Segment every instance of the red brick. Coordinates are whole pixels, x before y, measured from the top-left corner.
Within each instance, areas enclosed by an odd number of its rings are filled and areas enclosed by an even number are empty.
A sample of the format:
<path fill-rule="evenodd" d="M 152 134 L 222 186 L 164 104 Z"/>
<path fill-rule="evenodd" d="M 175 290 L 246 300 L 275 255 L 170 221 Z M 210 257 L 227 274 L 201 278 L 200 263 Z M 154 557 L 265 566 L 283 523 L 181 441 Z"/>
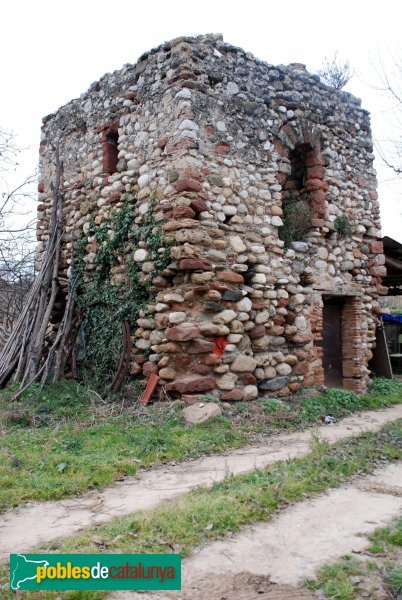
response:
<path fill-rule="evenodd" d="M 276 139 L 273 141 L 273 145 L 275 150 L 280 156 L 285 157 L 287 158 L 289 154 L 289 150 L 288 149 L 283 143 Z"/>
<path fill-rule="evenodd" d="M 301 375 L 305 375 L 308 370 L 308 363 L 305 359 L 305 361 L 299 362 L 293 369 L 293 373 L 296 374 Z"/>
<path fill-rule="evenodd" d="M 369 269 L 370 274 L 376 277 L 382 277 L 386 276 L 387 272 L 387 270 L 385 266 L 374 266 Z"/>
<path fill-rule="evenodd" d="M 117 192 L 116 190 L 109 198 L 109 204 L 114 205 L 112 204 L 117 204 L 121 199 L 121 192 Z"/>
<path fill-rule="evenodd" d="M 246 385 L 256 385 L 257 381 L 256 377 L 251 373 L 247 373 L 243 375 L 241 379 L 243 384 Z"/>
<path fill-rule="evenodd" d="M 210 286 L 206 285 L 198 285 L 200 286 L 196 286 L 193 288 L 193 292 L 196 294 L 205 294 L 211 289 Z"/>
<path fill-rule="evenodd" d="M 266 306 L 265 300 L 255 299 L 253 300 L 252 301 L 252 306 L 253 310 L 261 310 L 265 308 Z"/>
<path fill-rule="evenodd" d="M 175 219 L 186 218 L 190 218 L 192 219 L 195 215 L 195 211 L 191 208 L 188 206 L 181 206 L 173 208 L 173 218 Z"/>
<path fill-rule="evenodd" d="M 118 161 L 118 156 L 117 137 L 118 125 L 114 124 L 113 126 L 109 127 L 102 132 L 103 148 L 103 171 L 110 174 L 115 173 Z"/>
<path fill-rule="evenodd" d="M 322 180 L 325 174 L 325 168 L 322 166 L 314 165 L 308 168 L 307 169 L 307 178 L 308 180 L 315 179 Z"/>
<path fill-rule="evenodd" d="M 191 178 L 191 179 L 202 180 L 203 176 L 200 170 L 196 170 L 192 168 L 188 167 L 184 169 L 183 176 Z"/>
<path fill-rule="evenodd" d="M 199 192 L 202 188 L 201 184 L 197 181 L 188 177 L 182 177 L 177 180 L 174 187 L 177 192 L 190 191 Z"/>
<path fill-rule="evenodd" d="M 315 166 L 323 166 L 325 165 L 325 161 L 318 151 L 316 150 L 312 150 L 307 153 L 304 161 L 307 168 L 309 168 Z"/>
<path fill-rule="evenodd" d="M 239 389 L 232 389 L 234 390 L 227 391 L 223 393 L 220 397 L 221 402 L 222 401 L 241 401 L 243 398 L 243 391 Z"/>
<path fill-rule="evenodd" d="M 276 178 L 279 184 L 283 186 L 285 184 L 288 177 L 288 176 L 286 173 L 278 172 L 276 176 Z"/>
<path fill-rule="evenodd" d="M 242 275 L 233 271 L 222 271 L 217 273 L 217 280 L 220 281 L 225 281 L 233 283 L 244 283 L 244 279 Z"/>
<path fill-rule="evenodd" d="M 205 201 L 201 199 L 193 199 L 190 204 L 190 208 L 194 210 L 197 215 L 201 212 L 207 211 L 207 205 Z"/>
<path fill-rule="evenodd" d="M 178 326 L 167 329 L 165 333 L 169 340 L 182 342 L 191 340 L 195 338 L 199 335 L 199 331 L 198 327 L 192 325 L 190 326 L 184 326 L 178 325 Z"/>
<path fill-rule="evenodd" d="M 168 154 L 173 153 L 173 152 L 185 149 L 193 149 L 198 147 L 197 142 L 194 140 L 188 139 L 184 139 L 182 140 L 176 144 L 170 144 L 166 145 L 165 149 L 165 153 Z"/>
<path fill-rule="evenodd" d="M 187 369 L 192 363 L 192 357 L 188 355 L 182 353 L 180 354 L 175 354 L 172 361 L 171 362 L 171 366 L 179 371 L 182 370 L 187 370 Z"/>
<path fill-rule="evenodd" d="M 313 218 L 320 219 L 324 219 L 326 215 L 326 208 L 325 204 L 326 196 L 324 189 L 316 189 L 311 191 L 309 196 L 312 213 Z"/>
<path fill-rule="evenodd" d="M 149 377 L 152 373 L 157 373 L 158 371 L 158 367 L 156 363 L 154 362 L 145 362 L 143 366 L 143 373 L 145 377 Z"/>
<path fill-rule="evenodd" d="M 282 336 L 282 335 L 284 332 L 284 327 L 279 325 L 275 325 L 267 329 L 266 333 L 271 336 Z"/>
<path fill-rule="evenodd" d="M 207 365 L 199 364 L 197 365 L 196 365 L 192 368 L 192 372 L 196 374 L 205 376 L 211 374 L 211 369 Z"/>
<path fill-rule="evenodd" d="M 213 351 L 214 345 L 213 343 L 206 340 L 200 339 L 194 339 L 191 343 L 188 348 L 188 353 L 191 354 L 196 354 L 209 353 Z"/>
<path fill-rule="evenodd" d="M 179 263 L 179 269 L 185 271 L 204 270 L 208 270 L 206 271 L 212 270 L 212 265 L 210 261 L 205 259 L 182 259 Z"/>
<path fill-rule="evenodd" d="M 137 96 L 137 92 L 127 92 L 124 94 L 124 98 L 132 101 L 136 100 Z"/>
<path fill-rule="evenodd" d="M 292 394 L 296 392 L 301 388 L 301 384 L 297 382 L 293 382 L 288 384 L 288 388 Z"/>
<path fill-rule="evenodd" d="M 228 143 L 224 142 L 221 142 L 217 144 L 215 148 L 217 154 L 221 154 L 225 155 L 229 153 L 230 149 L 230 147 Z"/>
<path fill-rule="evenodd" d="M 328 188 L 328 184 L 319 179 L 310 179 L 306 181 L 305 188 L 308 191 L 323 190 Z"/>
<path fill-rule="evenodd" d="M 314 336 L 310 334 L 297 334 L 291 338 L 291 342 L 294 344 L 304 344 L 314 339 Z"/>
<path fill-rule="evenodd" d="M 370 252 L 374 254 L 383 254 L 384 250 L 382 241 L 377 240 L 370 243 Z"/>
<path fill-rule="evenodd" d="M 139 401 L 141 403 L 140 404 L 144 405 L 148 403 L 156 387 L 159 380 L 159 376 L 155 374 L 151 374 L 151 375 L 144 391 Z"/>
<path fill-rule="evenodd" d="M 183 393 L 200 392 L 209 390 L 215 387 L 216 383 L 215 378 L 211 376 L 205 376 L 189 375 L 189 376 L 178 379 L 171 383 L 166 384 L 165 388 L 167 392 L 172 391 Z"/>
<path fill-rule="evenodd" d="M 135 354 L 134 359 L 136 363 L 141 365 L 144 364 L 145 360 L 145 356 L 143 355 L 136 355 Z"/>
<path fill-rule="evenodd" d="M 265 335 L 265 327 L 263 324 L 259 324 L 249 331 L 248 332 L 249 338 L 254 339 L 259 338 Z"/>

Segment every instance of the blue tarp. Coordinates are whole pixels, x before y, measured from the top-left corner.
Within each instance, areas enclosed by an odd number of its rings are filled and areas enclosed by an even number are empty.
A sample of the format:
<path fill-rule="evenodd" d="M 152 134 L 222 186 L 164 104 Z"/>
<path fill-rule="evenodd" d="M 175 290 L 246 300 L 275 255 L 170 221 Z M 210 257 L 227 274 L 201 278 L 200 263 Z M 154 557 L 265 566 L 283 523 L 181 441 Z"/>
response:
<path fill-rule="evenodd" d="M 402 325 L 402 314 L 400 315 L 382 315 L 382 320 L 388 322 L 392 322 L 401 323 Z"/>

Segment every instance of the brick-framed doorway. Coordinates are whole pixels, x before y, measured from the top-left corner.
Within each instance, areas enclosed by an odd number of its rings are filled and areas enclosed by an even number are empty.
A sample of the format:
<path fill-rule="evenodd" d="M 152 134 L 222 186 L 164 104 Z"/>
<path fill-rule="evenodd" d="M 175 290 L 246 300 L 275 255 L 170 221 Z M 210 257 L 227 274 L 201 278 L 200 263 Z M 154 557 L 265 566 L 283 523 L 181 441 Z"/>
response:
<path fill-rule="evenodd" d="M 316 320 L 314 331 L 316 354 L 321 361 L 322 367 L 322 382 L 329 387 L 341 387 L 363 394 L 366 390 L 365 376 L 366 372 L 365 357 L 363 350 L 365 339 L 365 331 L 362 325 L 362 313 L 363 309 L 361 296 L 357 294 L 339 294 L 331 292 L 322 292 L 320 302 L 320 319 Z"/>

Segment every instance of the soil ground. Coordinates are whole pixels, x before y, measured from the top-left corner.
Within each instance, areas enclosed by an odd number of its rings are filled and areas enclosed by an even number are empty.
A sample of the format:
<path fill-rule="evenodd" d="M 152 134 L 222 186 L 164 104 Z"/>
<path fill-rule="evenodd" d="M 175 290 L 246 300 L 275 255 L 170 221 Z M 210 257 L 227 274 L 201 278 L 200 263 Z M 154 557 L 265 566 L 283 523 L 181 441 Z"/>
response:
<path fill-rule="evenodd" d="M 318 597 L 300 587 L 305 577 L 312 577 L 321 565 L 334 560 L 347 553 L 364 551 L 369 544 L 367 535 L 400 515 L 402 510 L 402 462 L 382 468 L 375 474 L 324 494 L 312 500 L 307 500 L 287 508 L 270 522 L 244 528 L 240 533 L 226 539 L 208 543 L 182 563 L 182 590 L 175 592 L 145 593 L 133 592 L 115 592 L 109 595 L 110 600 L 136 599 L 169 600 L 174 598 L 178 600 L 248 600 L 261 598 L 286 600 Z"/>
<path fill-rule="evenodd" d="M 58 537 L 70 535 L 82 529 L 106 522 L 115 517 L 158 506 L 163 502 L 174 498 L 200 486 L 211 486 L 214 482 L 221 481 L 230 474 L 238 474 L 260 468 L 278 461 L 298 457 L 309 453 L 311 449 L 312 429 L 306 431 L 273 437 L 268 444 L 247 447 L 224 455 L 212 456 L 181 464 L 141 473 L 135 478 L 129 478 L 101 491 L 92 492 L 71 500 L 37 503 L 10 510 L 0 516 L 0 560 L 5 561 L 8 557 L 11 548 L 14 553 L 26 551 L 42 542 L 50 541 Z M 402 404 L 379 411 L 371 411 L 346 418 L 336 424 L 319 428 L 320 432 L 331 444 L 360 434 L 365 431 L 377 431 L 387 423 L 402 417 Z"/>

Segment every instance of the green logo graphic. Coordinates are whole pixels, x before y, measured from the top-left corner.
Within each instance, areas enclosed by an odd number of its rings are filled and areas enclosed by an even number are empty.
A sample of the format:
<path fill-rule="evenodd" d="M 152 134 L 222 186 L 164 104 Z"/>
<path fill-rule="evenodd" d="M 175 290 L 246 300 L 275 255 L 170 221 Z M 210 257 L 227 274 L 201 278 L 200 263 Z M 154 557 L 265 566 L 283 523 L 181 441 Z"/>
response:
<path fill-rule="evenodd" d="M 181 590 L 181 556 L 177 554 L 114 554 L 110 555 L 98 554 L 10 554 L 10 589 L 15 590 Z"/>

